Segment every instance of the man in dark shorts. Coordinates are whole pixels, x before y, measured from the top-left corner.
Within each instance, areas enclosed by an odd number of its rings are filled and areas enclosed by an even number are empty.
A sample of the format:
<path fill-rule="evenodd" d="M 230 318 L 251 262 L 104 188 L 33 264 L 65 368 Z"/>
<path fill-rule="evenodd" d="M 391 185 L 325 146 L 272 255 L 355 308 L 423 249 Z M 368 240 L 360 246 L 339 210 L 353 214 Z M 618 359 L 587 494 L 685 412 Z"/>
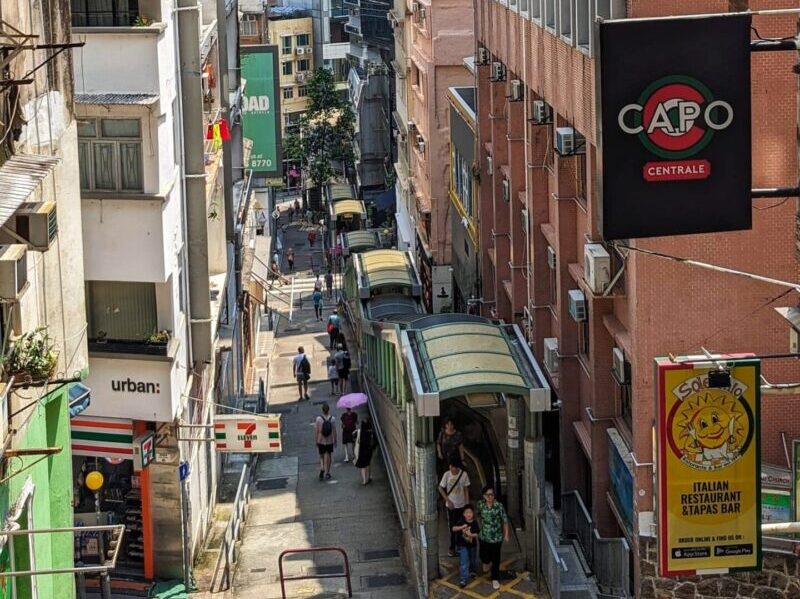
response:
<path fill-rule="evenodd" d="M 355 433 L 358 421 L 358 416 L 351 408 L 347 408 L 345 413 L 340 416 L 342 428 L 342 441 L 345 452 L 344 462 L 349 463 L 351 454 L 354 462 L 355 462 L 355 453 L 354 449 L 355 439 Z"/>
<path fill-rule="evenodd" d="M 327 403 L 323 403 L 321 407 L 322 414 L 316 418 L 315 429 L 315 443 L 317 446 L 320 458 L 320 465 L 319 480 L 330 479 L 331 477 L 330 471 L 332 459 L 332 454 L 337 442 L 337 435 L 335 423 L 335 419 L 330 413 L 330 408 Z"/>
<path fill-rule="evenodd" d="M 296 379 L 298 385 L 299 401 L 310 399 L 308 392 L 308 382 L 310 378 L 310 363 L 304 352 L 304 349 L 301 345 L 298 349 L 298 354 L 293 357 L 293 373 Z"/>
<path fill-rule="evenodd" d="M 348 382 L 350 361 L 348 352 L 344 350 L 343 345 L 339 344 L 337 347 L 337 351 L 333 357 L 335 366 L 337 370 L 338 378 L 340 387 L 339 391 L 343 395 L 346 391 Z"/>

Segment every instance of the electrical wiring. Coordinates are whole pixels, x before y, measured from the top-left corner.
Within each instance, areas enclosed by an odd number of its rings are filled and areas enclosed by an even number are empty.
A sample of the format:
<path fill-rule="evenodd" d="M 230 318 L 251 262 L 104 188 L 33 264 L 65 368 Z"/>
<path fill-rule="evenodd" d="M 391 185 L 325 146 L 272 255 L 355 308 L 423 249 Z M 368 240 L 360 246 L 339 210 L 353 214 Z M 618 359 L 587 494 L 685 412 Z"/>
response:
<path fill-rule="evenodd" d="M 781 200 L 776 203 L 769 206 L 764 207 L 760 207 L 753 205 L 753 210 L 763 211 L 772 209 L 781 206 L 787 202 L 790 198 L 788 195 Z"/>
<path fill-rule="evenodd" d="M 758 40 L 771 42 L 775 42 L 792 40 L 797 39 L 795 35 L 788 36 L 776 38 L 765 38 L 761 36 L 755 26 L 751 26 L 750 29 L 754 33 Z"/>

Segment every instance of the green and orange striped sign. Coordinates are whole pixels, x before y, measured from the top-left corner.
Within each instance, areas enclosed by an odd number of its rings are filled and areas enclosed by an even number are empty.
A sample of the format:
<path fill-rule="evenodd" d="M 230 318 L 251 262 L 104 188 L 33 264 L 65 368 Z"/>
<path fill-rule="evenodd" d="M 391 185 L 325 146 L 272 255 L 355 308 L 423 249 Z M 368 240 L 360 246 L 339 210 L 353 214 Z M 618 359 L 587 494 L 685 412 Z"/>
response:
<path fill-rule="evenodd" d="M 129 419 L 106 418 L 90 416 L 78 416 L 71 419 L 71 444 L 73 456 L 88 456 L 115 459 L 133 459 L 133 422 Z"/>
<path fill-rule="evenodd" d="M 219 415 L 215 416 L 214 432 L 217 451 L 239 453 L 273 453 L 282 451 L 280 420 L 280 415 L 247 415 Z"/>

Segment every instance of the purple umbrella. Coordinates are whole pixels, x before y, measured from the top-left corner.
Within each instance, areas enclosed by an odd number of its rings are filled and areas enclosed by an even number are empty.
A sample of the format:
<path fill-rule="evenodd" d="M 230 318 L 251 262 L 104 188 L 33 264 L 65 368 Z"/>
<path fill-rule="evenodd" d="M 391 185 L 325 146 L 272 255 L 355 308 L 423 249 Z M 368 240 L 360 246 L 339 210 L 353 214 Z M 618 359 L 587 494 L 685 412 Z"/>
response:
<path fill-rule="evenodd" d="M 344 395 L 338 400 L 336 406 L 341 409 L 348 408 L 355 408 L 365 404 L 369 401 L 367 395 L 363 393 L 349 393 L 351 394 Z"/>

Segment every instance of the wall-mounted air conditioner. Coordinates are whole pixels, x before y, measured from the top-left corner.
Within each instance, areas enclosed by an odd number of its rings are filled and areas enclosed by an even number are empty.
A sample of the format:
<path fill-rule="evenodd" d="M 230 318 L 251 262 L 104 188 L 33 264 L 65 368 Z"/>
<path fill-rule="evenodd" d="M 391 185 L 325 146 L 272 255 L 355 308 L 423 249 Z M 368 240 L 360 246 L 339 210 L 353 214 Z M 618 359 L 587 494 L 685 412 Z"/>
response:
<path fill-rule="evenodd" d="M 480 47 L 477 49 L 476 60 L 477 65 L 487 65 L 490 60 L 489 51 L 484 47 Z"/>
<path fill-rule="evenodd" d="M 417 127 L 416 126 L 415 122 L 411 120 L 410 119 L 407 123 L 407 128 L 409 132 L 411 132 L 415 131 Z"/>
<path fill-rule="evenodd" d="M 502 194 L 504 202 L 510 202 L 510 184 L 509 180 L 504 178 L 502 181 Z"/>
<path fill-rule="evenodd" d="M 298 82 L 304 82 L 306 77 L 304 72 L 301 72 L 296 74 L 295 79 Z"/>
<path fill-rule="evenodd" d="M 297 55 L 304 55 L 305 53 L 305 47 L 297 47 L 296 50 L 295 49 Z"/>
<path fill-rule="evenodd" d="M 494 81 L 504 81 L 506 73 L 505 65 L 500 62 L 492 62 L 492 70 L 491 79 Z"/>
<path fill-rule="evenodd" d="M 555 270 L 557 261 L 556 258 L 556 252 L 553 247 L 548 245 L 547 248 L 547 258 L 548 266 L 551 270 Z"/>
<path fill-rule="evenodd" d="M 22 244 L 11 244 L 7 245 L 0 245 L 0 298 L 7 301 L 17 301 L 25 289 L 28 281 L 27 276 L 27 246 Z"/>
<path fill-rule="evenodd" d="M 9 244 L 20 243 L 19 237 L 25 239 L 28 244 L 28 249 L 38 251 L 44 251 L 48 250 L 57 236 L 58 230 L 56 203 L 52 201 L 38 203 L 30 202 L 21 204 L 11 219 L 6 223 L 5 227 L 16 233 L 16 238 L 0 229 L 0 242 Z"/>
<path fill-rule="evenodd" d="M 509 89 L 509 99 L 512 101 L 519 101 L 523 99 L 523 86 L 522 81 L 518 79 L 510 80 Z"/>
<path fill-rule="evenodd" d="M 579 289 L 573 289 L 568 291 L 568 307 L 569 313 L 573 320 L 577 322 L 582 322 L 587 320 L 587 311 L 586 300 L 583 292 Z"/>
<path fill-rule="evenodd" d="M 593 293 L 603 293 L 610 281 L 611 277 L 611 257 L 604 247 L 600 244 L 584 244 L 584 276 L 587 284 Z"/>
<path fill-rule="evenodd" d="M 583 137 L 571 127 L 558 127 L 556 130 L 555 146 L 558 153 L 563 156 L 585 153 L 585 141 Z"/>
<path fill-rule="evenodd" d="M 630 364 L 625 359 L 624 352 L 619 348 L 615 347 L 612 351 L 612 373 L 616 381 L 621 385 L 625 385 L 630 384 Z"/>
<path fill-rule="evenodd" d="M 422 135 L 417 135 L 416 138 L 416 144 L 417 148 L 420 153 L 424 153 L 426 145 L 425 146 L 425 141 Z"/>
<path fill-rule="evenodd" d="M 541 100 L 533 100 L 532 104 L 531 117 L 532 121 L 536 124 L 543 124 L 551 122 L 550 106 L 545 101 Z"/>
<path fill-rule="evenodd" d="M 554 337 L 544 338 L 543 342 L 544 346 L 544 363 L 545 367 L 551 375 L 557 374 L 559 370 L 558 341 L 558 338 Z"/>

